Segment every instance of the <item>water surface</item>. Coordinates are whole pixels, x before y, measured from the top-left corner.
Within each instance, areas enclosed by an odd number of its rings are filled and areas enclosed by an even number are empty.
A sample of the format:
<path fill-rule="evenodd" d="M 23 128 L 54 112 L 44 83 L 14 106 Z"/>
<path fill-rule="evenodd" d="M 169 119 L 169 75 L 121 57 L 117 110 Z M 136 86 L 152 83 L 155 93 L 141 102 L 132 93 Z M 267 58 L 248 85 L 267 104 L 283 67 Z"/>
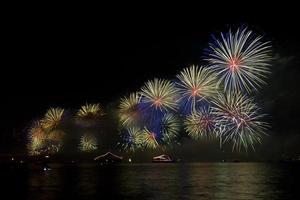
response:
<path fill-rule="evenodd" d="M 101 167 L 94 164 L 82 164 L 75 166 L 52 165 L 52 170 L 48 172 L 23 170 L 9 170 L 1 172 L 2 194 L 9 195 L 12 199 L 17 198 L 35 200 L 70 199 L 160 199 L 164 200 L 187 199 L 255 199 L 268 199 L 272 200 L 281 199 L 300 199 L 298 184 L 300 176 L 300 165 L 293 163 L 286 164 L 264 163 L 187 163 L 165 164 L 123 164 L 111 167 Z"/>

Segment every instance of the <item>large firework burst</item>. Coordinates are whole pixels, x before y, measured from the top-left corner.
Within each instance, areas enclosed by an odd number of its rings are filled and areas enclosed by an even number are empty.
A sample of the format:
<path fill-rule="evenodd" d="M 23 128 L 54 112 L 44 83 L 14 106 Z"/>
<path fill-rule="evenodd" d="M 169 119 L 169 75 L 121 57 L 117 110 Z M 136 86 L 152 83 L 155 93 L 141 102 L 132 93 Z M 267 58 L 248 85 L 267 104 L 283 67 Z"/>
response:
<path fill-rule="evenodd" d="M 90 134 L 85 134 L 81 137 L 80 141 L 79 148 L 81 151 L 87 152 L 95 150 L 98 148 L 97 145 L 97 138 L 94 136 Z"/>
<path fill-rule="evenodd" d="M 179 80 L 177 83 L 178 89 L 179 87 L 180 96 L 178 99 L 180 105 L 183 105 L 184 109 L 191 109 L 192 111 L 196 111 L 196 103 L 202 100 L 208 100 L 213 97 L 217 94 L 217 81 L 216 76 L 209 68 L 194 66 L 184 69 L 177 77 Z"/>
<path fill-rule="evenodd" d="M 60 108 L 50 108 L 46 113 L 44 117 L 41 121 L 43 128 L 48 130 L 57 128 L 61 123 L 64 112 L 64 109 Z"/>
<path fill-rule="evenodd" d="M 232 94 L 219 94 L 218 99 L 214 101 L 215 105 L 214 112 L 218 117 L 218 121 L 220 124 L 220 129 L 219 133 L 220 139 L 224 142 L 229 141 L 233 141 L 233 150 L 240 150 L 243 146 L 246 151 L 250 145 L 254 149 L 254 143 L 260 143 L 263 135 L 266 134 L 265 132 L 268 127 L 267 123 L 262 121 L 264 115 L 260 114 L 260 110 L 256 104 L 254 103 L 253 99 L 247 97 L 247 96 L 240 93 L 234 93 Z"/>
<path fill-rule="evenodd" d="M 138 107 L 139 103 L 140 103 L 141 97 L 138 93 L 132 93 L 128 96 L 130 97 L 125 97 L 121 99 L 119 107 L 119 119 L 123 126 L 134 126 L 138 125 L 139 120 L 140 116 L 141 118 L 140 113 L 141 115 L 140 110 Z"/>
<path fill-rule="evenodd" d="M 224 83 L 225 91 L 235 91 L 246 90 L 249 94 L 252 90 L 256 90 L 263 84 L 265 84 L 265 79 L 269 72 L 269 62 L 271 59 L 269 42 L 262 41 L 262 36 L 256 36 L 250 31 L 245 28 L 243 29 L 238 29 L 234 34 L 230 31 L 226 34 L 221 33 L 221 38 L 219 39 L 214 38 L 214 42 L 209 44 L 209 49 L 206 51 L 207 59 L 211 65 L 211 68 L 219 75 L 221 83 Z"/>
<path fill-rule="evenodd" d="M 27 146 L 28 146 L 29 153 L 30 155 L 51 154 L 57 153 L 60 149 L 62 145 L 62 138 L 64 134 L 64 132 L 63 131 L 54 129 L 54 130 L 51 129 L 47 131 L 48 130 L 43 127 L 43 125 L 40 121 L 36 121 L 30 129 L 29 132 L 29 141 Z"/>
<path fill-rule="evenodd" d="M 177 97 L 178 93 L 177 94 L 177 89 L 173 83 L 171 81 L 162 79 L 154 79 L 154 80 L 146 82 L 145 86 L 140 90 L 142 90 L 141 94 L 143 95 L 142 102 L 143 103 L 145 103 L 156 110 L 164 111 L 169 110 L 176 110 L 178 106 L 176 102 Z"/>
<path fill-rule="evenodd" d="M 193 112 L 189 115 L 186 118 L 184 122 L 185 128 L 189 136 L 193 137 L 192 138 L 197 140 L 203 138 L 211 138 L 215 136 L 218 123 L 216 117 L 212 112 L 212 111 L 211 107 L 202 107 L 197 111 Z"/>

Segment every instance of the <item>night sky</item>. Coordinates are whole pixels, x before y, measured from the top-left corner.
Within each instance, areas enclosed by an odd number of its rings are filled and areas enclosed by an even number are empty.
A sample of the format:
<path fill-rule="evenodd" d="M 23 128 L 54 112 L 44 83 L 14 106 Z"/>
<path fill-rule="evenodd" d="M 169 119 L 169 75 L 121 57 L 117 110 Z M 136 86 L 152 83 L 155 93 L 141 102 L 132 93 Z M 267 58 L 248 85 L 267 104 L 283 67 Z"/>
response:
<path fill-rule="evenodd" d="M 172 78 L 182 69 L 192 64 L 202 64 L 203 49 L 208 45 L 211 34 L 245 25 L 272 41 L 274 58 L 274 62 L 271 68 L 272 74 L 268 81 L 268 86 L 264 86 L 257 98 L 269 115 L 267 120 L 271 125 L 270 135 L 260 149 L 261 151 L 270 149 L 270 155 L 274 152 L 295 154 L 300 153 L 299 108 L 300 99 L 299 88 L 300 66 L 299 60 L 300 46 L 297 16 L 293 11 L 284 14 L 276 10 L 265 12 L 226 13 L 213 10 L 213 14 L 201 14 L 203 7 L 199 12 L 183 13 L 175 11 L 171 14 L 167 14 L 158 17 L 155 12 L 148 16 L 144 11 L 134 12 L 110 12 L 106 14 L 92 13 L 75 15 L 49 12 L 28 13 L 22 16 L 10 16 L 11 20 L 6 25 L 4 41 L 4 60 L 1 71 L 1 131 L 0 136 L 1 152 L 11 148 L 24 133 L 31 121 L 40 117 L 50 107 L 57 106 L 75 109 L 86 103 L 101 102 L 105 107 L 116 103 L 122 96 L 139 89 L 144 82 L 155 77 Z"/>

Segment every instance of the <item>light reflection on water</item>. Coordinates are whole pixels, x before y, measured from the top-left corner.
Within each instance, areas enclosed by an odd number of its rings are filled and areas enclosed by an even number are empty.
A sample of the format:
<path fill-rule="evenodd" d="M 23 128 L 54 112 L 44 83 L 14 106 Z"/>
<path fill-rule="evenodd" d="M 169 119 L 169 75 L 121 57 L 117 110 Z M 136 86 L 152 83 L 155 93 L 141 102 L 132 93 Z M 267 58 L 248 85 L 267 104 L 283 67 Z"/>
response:
<path fill-rule="evenodd" d="M 46 172 L 31 171 L 19 172 L 10 172 L 2 176 L 2 183 L 6 183 L 4 193 L 10 193 L 11 197 L 25 197 L 30 200 L 41 199 L 153 199 L 273 199 L 299 199 L 299 195 L 297 183 L 300 177 L 299 165 L 295 164 L 245 163 L 202 163 L 154 164 L 123 164 L 109 168 L 105 168 L 90 164 L 82 164 L 77 167 L 65 167 L 58 165 L 52 165 L 52 171 Z"/>

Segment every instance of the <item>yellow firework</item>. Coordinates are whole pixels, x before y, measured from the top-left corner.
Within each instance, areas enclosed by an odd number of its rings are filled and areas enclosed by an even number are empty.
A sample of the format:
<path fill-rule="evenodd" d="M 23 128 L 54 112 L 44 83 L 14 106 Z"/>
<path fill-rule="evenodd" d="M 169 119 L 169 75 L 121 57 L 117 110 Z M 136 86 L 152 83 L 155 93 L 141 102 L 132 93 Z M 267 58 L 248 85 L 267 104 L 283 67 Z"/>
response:
<path fill-rule="evenodd" d="M 104 111 L 100 104 L 87 104 L 83 106 L 81 106 L 81 107 L 77 113 L 77 117 L 83 119 L 96 119 L 104 115 Z"/>
<path fill-rule="evenodd" d="M 44 139 L 46 135 L 44 130 L 40 122 L 41 121 L 36 121 L 36 123 L 35 121 L 29 131 L 29 137 L 32 138 L 37 138 Z"/>
<path fill-rule="evenodd" d="M 192 106 L 194 112 L 195 110 L 195 105 L 197 101 L 206 100 L 216 96 L 217 92 L 217 82 L 216 75 L 210 70 L 208 68 L 195 66 L 190 66 L 192 67 L 186 68 L 176 77 L 180 80 L 177 83 L 177 87 L 179 88 L 180 96 L 177 100 L 182 104 L 188 104 L 189 102 L 190 106 Z"/>
<path fill-rule="evenodd" d="M 44 145 L 43 141 L 37 138 L 32 138 L 30 144 L 28 145 L 29 155 L 38 155 L 42 153 L 39 151 L 43 146 Z"/>
<path fill-rule="evenodd" d="M 29 152 L 30 155 L 37 155 L 40 153 L 39 150 L 44 147 L 46 138 L 46 134 L 40 122 L 38 121 L 36 122 L 34 122 L 33 126 L 30 128 L 28 136 L 28 145 L 27 145 Z"/>
<path fill-rule="evenodd" d="M 132 93 L 128 96 L 130 97 L 125 97 L 121 99 L 119 107 L 119 119 L 123 126 L 128 126 L 137 125 L 139 118 L 140 113 L 138 108 L 138 104 L 140 103 L 141 98 L 139 94 L 137 93 Z"/>
<path fill-rule="evenodd" d="M 44 117 L 41 121 L 43 128 L 49 130 L 57 128 L 61 123 L 64 112 L 64 109 L 60 108 L 50 108 L 46 113 Z"/>
<path fill-rule="evenodd" d="M 197 140 L 203 138 L 210 138 L 216 136 L 217 121 L 213 114 L 212 115 L 212 110 L 209 106 L 208 108 L 202 108 L 198 111 L 193 112 L 189 115 L 187 117 L 184 122 L 185 128 L 187 132 L 192 138 Z"/>
<path fill-rule="evenodd" d="M 28 138 L 29 140 L 27 145 L 28 149 L 30 155 L 34 155 L 47 154 L 57 153 L 60 149 L 62 145 L 62 141 L 64 134 L 65 133 L 61 130 L 57 129 L 53 129 L 50 127 L 46 126 L 46 128 L 44 128 L 45 124 L 45 121 L 38 121 L 33 124 L 29 131 Z"/>
<path fill-rule="evenodd" d="M 178 96 L 177 89 L 173 83 L 171 81 L 162 79 L 154 79 L 154 80 L 146 82 L 145 86 L 140 90 L 142 90 L 141 94 L 143 95 L 142 102 L 145 103 L 150 104 L 150 106 L 156 108 L 154 109 L 167 110 L 176 110 L 178 107 L 178 103 L 177 105 L 176 100 Z"/>
<path fill-rule="evenodd" d="M 143 143 L 143 146 L 146 148 L 154 149 L 158 147 L 159 145 L 159 144 L 156 138 L 156 133 L 155 133 L 151 131 L 146 128 L 142 131 L 141 135 L 141 139 Z"/>
<path fill-rule="evenodd" d="M 88 134 L 86 134 L 81 137 L 80 142 L 79 149 L 82 151 L 87 152 L 95 150 L 98 148 L 97 145 L 97 138 L 95 136 Z"/>

